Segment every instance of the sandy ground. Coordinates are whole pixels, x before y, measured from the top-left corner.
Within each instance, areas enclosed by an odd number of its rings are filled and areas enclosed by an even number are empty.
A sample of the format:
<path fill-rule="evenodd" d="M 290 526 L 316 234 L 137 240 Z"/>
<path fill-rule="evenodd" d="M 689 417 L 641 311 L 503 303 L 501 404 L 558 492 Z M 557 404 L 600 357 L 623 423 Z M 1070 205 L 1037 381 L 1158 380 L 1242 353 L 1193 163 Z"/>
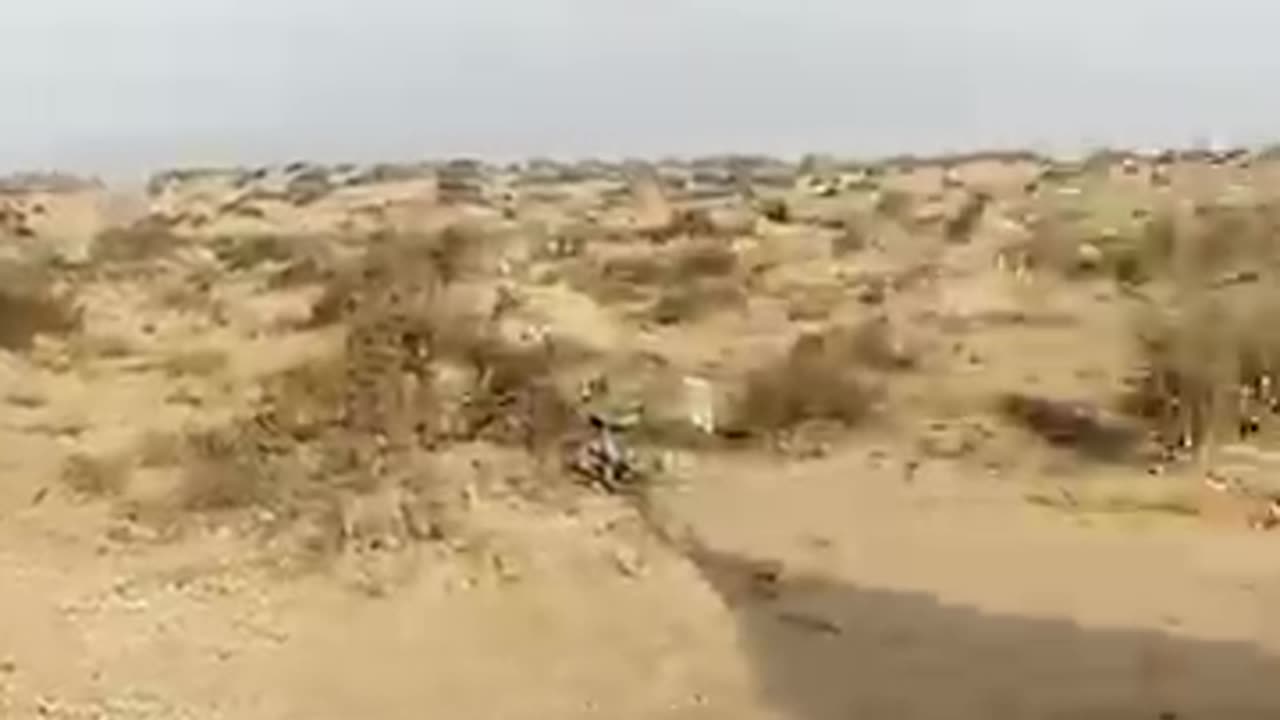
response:
<path fill-rule="evenodd" d="M 305 718 L 694 718 L 824 720 L 843 718 L 1280 718 L 1280 556 L 1275 535 L 1248 528 L 1254 501 L 1207 492 L 1193 469 L 1153 478 L 1140 464 L 1096 462 L 1047 444 L 991 415 L 986 400 L 997 391 L 1028 390 L 1103 404 L 1127 367 L 1125 299 L 1107 283 L 1038 279 L 1032 288 L 996 268 L 995 251 L 1018 236 L 1013 199 L 1036 170 L 1027 163 L 973 161 L 964 180 L 1004 199 L 968 243 L 949 246 L 912 223 L 880 226 L 870 247 L 833 258 L 831 218 L 866 209 L 864 193 L 825 197 L 798 181 L 786 196 L 799 219 L 737 227 L 734 253 L 761 260 L 747 305 L 675 323 L 651 323 L 562 282 L 516 282 L 529 316 L 613 359 L 659 353 L 681 373 L 700 373 L 721 387 L 809 326 L 867 314 L 854 273 L 903 271 L 932 256 L 934 281 L 905 287 L 885 307 L 924 360 L 908 372 L 891 372 L 884 416 L 853 428 L 793 436 L 786 451 L 760 441 L 730 448 L 659 447 L 670 476 L 648 496 L 664 521 L 698 538 L 690 545 L 664 543 L 627 499 L 570 486 L 555 501 L 533 498 L 514 484 L 503 454 L 481 443 L 464 466 L 466 542 L 412 542 L 374 561 L 345 545 L 323 570 L 282 569 L 272 545 L 242 528 L 264 509 L 205 514 L 166 505 L 179 470 L 138 459 L 122 486 L 68 481 L 69 457 L 115 457 L 167 431 L 217 425 L 242 413 L 264 377 L 322 355 L 334 346 L 335 329 L 299 327 L 318 294 L 315 288 L 270 289 L 257 275 L 227 269 L 202 248 L 226 235 L 356 233 L 364 226 L 437 227 L 460 217 L 510 218 L 555 237 L 588 211 L 603 227 L 628 214 L 627 233 L 670 222 L 668 202 L 651 188 L 605 203 L 609 181 L 577 178 L 513 200 L 500 176 L 495 197 L 457 202 L 420 177 L 350 186 L 302 208 L 273 196 L 270 176 L 247 184 L 264 196 L 253 213 L 227 209 L 234 182 L 189 178 L 144 201 L 103 200 L 101 190 L 24 194 L 12 203 L 43 208 L 10 243 L 51 248 L 94 267 L 92 234 L 148 214 L 163 215 L 196 243 L 158 270 L 77 275 L 82 329 L 6 352 L 0 370 L 4 475 L 0 502 L 0 718 Z M 1191 194 L 1203 181 L 1274 192 L 1269 168 L 1227 171 L 1188 166 L 1180 176 Z M 880 181 L 915 197 L 937 196 L 941 172 L 925 167 Z M 211 267 L 217 310 L 177 303 L 173 295 Z M 1100 198 L 1151 192 L 1149 183 L 1115 173 Z M 1253 479 L 1270 477 L 1264 455 L 1245 453 Z M 1012 308 L 1040 320 L 1012 324 L 991 318 Z M 795 306 L 822 298 L 816 321 Z M 219 358 L 201 365 L 192 356 L 211 348 Z"/>

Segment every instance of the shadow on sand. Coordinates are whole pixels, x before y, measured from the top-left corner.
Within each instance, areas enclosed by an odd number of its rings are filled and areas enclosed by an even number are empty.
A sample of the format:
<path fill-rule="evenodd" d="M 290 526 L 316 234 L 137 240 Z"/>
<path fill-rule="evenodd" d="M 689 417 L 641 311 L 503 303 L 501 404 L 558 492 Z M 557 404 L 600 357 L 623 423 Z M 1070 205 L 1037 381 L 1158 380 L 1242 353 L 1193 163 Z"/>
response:
<path fill-rule="evenodd" d="M 1268 657 L 1249 644 L 1189 640 L 1149 631 L 1085 629 L 1070 622 L 985 614 L 975 609 L 942 604 L 929 595 L 862 588 L 815 577 L 793 577 L 764 562 L 699 547 L 685 552 L 734 613 L 740 638 L 768 701 L 793 720 L 915 720 L 992 720 L 1031 718 L 1110 720 L 1272 720 L 1280 718 L 1280 658 Z"/>

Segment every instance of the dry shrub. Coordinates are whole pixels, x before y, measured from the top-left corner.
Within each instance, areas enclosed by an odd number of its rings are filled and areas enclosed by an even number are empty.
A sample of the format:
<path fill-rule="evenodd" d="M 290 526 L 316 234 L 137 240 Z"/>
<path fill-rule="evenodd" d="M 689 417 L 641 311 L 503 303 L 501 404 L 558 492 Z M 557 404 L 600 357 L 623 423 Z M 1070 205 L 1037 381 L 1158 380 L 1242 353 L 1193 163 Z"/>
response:
<path fill-rule="evenodd" d="M 312 328 L 329 326 L 340 322 L 356 308 L 353 296 L 358 287 L 348 273 L 338 272 L 329 277 L 319 297 L 312 304 L 306 326 Z"/>
<path fill-rule="evenodd" d="M 538 231 L 533 241 L 533 259 L 541 261 L 557 261 L 581 257 L 594 239 L 601 237 L 600 230 L 584 223 L 557 228 L 552 231 Z"/>
<path fill-rule="evenodd" d="M 641 235 L 647 236 L 650 240 L 661 243 L 683 237 L 712 236 L 716 234 L 717 230 L 716 224 L 709 210 L 702 208 L 682 208 L 672 212 L 670 218 L 665 224 L 642 231 Z"/>
<path fill-rule="evenodd" d="M 81 333 L 70 339 L 67 345 L 67 355 L 75 362 L 91 362 L 97 360 L 114 360 L 134 356 L 138 351 L 138 344 L 131 338 L 123 335 L 113 334 Z"/>
<path fill-rule="evenodd" d="M 392 291 L 404 280 L 412 279 L 417 286 L 431 286 L 441 282 L 441 273 L 437 265 L 436 238 L 415 235 L 375 239 L 362 258 L 354 264 L 336 269 L 328 278 L 321 295 L 313 305 L 311 313 L 311 325 L 316 326 L 332 325 L 348 317 L 361 307 L 365 297 L 385 290 Z"/>
<path fill-rule="evenodd" d="M 1160 303 L 1146 307 L 1134 325 L 1139 357 L 1138 372 L 1124 399 L 1126 409 L 1150 421 L 1161 441 L 1168 447 L 1208 447 L 1225 438 L 1259 432 L 1263 419 L 1280 406 L 1275 399 L 1280 371 L 1280 299 L 1275 268 L 1280 252 L 1275 232 L 1275 210 L 1271 207 L 1226 207 L 1217 205 L 1199 207 L 1193 217 L 1178 218 L 1181 222 L 1160 231 L 1160 252 L 1142 266 L 1146 276 L 1165 281 L 1157 287 L 1165 291 Z"/>
<path fill-rule="evenodd" d="M 642 252 L 631 252 L 607 258 L 593 270 L 585 270 L 573 277 L 576 287 L 602 303 L 648 300 L 657 315 L 679 319 L 687 314 L 680 308 L 703 308 L 735 302 L 734 293 L 725 292 L 728 285 L 741 285 L 741 264 L 735 251 L 724 243 L 712 240 L 694 240 L 674 243 L 660 249 L 647 248 Z"/>
<path fill-rule="evenodd" d="M 483 277 L 489 269 L 493 237 L 482 227 L 466 224 L 448 226 L 439 232 L 426 234 L 397 234 L 376 236 L 370 239 L 368 248 L 357 262 L 324 273 L 327 280 L 323 293 L 312 308 L 311 324 L 315 326 L 330 325 L 346 317 L 361 305 L 361 297 L 386 290 L 388 295 L 399 292 L 405 295 L 435 292 L 435 288 L 471 278 Z"/>
<path fill-rule="evenodd" d="M 790 320 L 801 322 L 814 322 L 828 319 L 836 307 L 844 301 L 844 289 L 837 285 L 809 285 L 795 288 L 789 291 L 787 298 L 787 315 Z"/>
<path fill-rule="evenodd" d="M 94 238 L 89 258 L 94 264 L 103 263 L 131 264 L 149 261 L 170 254 L 186 245 L 190 241 L 174 232 L 171 226 L 160 218 L 149 217 L 127 226 L 105 229 Z"/>
<path fill-rule="evenodd" d="M 32 346 L 37 335 L 66 334 L 79 330 L 81 324 L 81 312 L 68 301 L 57 297 L 17 294 L 7 289 L 0 289 L 0 348 L 12 351 L 28 351 Z"/>
<path fill-rule="evenodd" d="M 862 222 L 850 220 L 845 222 L 838 235 L 832 239 L 831 244 L 832 255 L 837 258 L 860 252 L 869 246 L 869 231 Z"/>
<path fill-rule="evenodd" d="M 387 507 L 412 519 L 411 540 L 441 536 L 436 517 L 449 502 L 448 478 L 423 471 L 422 459 L 448 452 L 454 442 L 502 444 L 517 454 L 544 449 L 558 451 L 569 426 L 578 418 L 552 376 L 565 362 L 556 345 L 511 340 L 493 324 L 472 321 L 439 309 L 450 304 L 446 287 L 431 295 L 442 302 L 403 306 L 397 311 L 377 299 L 395 291 L 412 296 L 411 275 L 396 277 L 397 286 L 352 291 L 353 311 L 347 316 L 354 334 L 376 333 L 382 344 L 349 343 L 342 352 L 267 379 L 257 413 L 234 426 L 191 434 L 183 443 L 181 488 L 174 505 L 189 512 L 234 512 L 233 518 L 263 519 L 274 549 L 305 526 L 311 555 L 330 557 L 361 540 L 349 536 L 343 508 L 356 504 L 374 488 L 392 487 L 401 497 Z M 424 354 L 418 337 L 407 341 L 398 329 L 417 324 L 429 330 Z M 461 425 L 443 422 L 450 400 L 461 400 Z M 442 381 L 449 369 L 464 367 L 462 392 Z M 403 382 L 410 377 L 426 391 L 415 395 Z M 166 462 L 174 450 L 162 443 L 156 454 Z M 370 366 L 366 350 L 379 361 Z"/>
<path fill-rule="evenodd" d="M 1280 228 L 1280 213 L 1274 204 L 1247 206 L 1207 203 L 1187 212 L 1168 207 L 1134 213 L 1136 221 L 1102 233 L 1088 229 L 1091 218 L 1088 208 L 1045 207 L 1032 227 L 1033 238 L 1016 251 L 1022 255 L 1023 264 L 1031 268 L 1049 270 L 1065 276 L 1104 276 L 1131 287 L 1171 279 L 1179 283 L 1200 284 L 1217 282 L 1233 275 L 1273 264 L 1280 259 L 1280 245 L 1275 239 Z"/>
<path fill-rule="evenodd" d="M 483 274 L 488 270 L 489 251 L 495 238 L 489 231 L 479 225 L 462 223 L 448 225 L 427 242 L 429 256 L 442 281 L 448 283 Z"/>
<path fill-rule="evenodd" d="M 223 236 L 214 241 L 211 247 L 218 260 L 228 271 L 235 272 L 251 270 L 267 263 L 284 263 L 293 260 L 298 253 L 298 239 L 268 234 L 243 237 L 235 237 Z"/>
<path fill-rule="evenodd" d="M 602 279 L 630 286 L 647 286 L 660 284 L 666 276 L 666 269 L 661 255 L 655 253 L 645 252 L 610 257 L 602 263 L 600 270 Z"/>
<path fill-rule="evenodd" d="M 215 294 L 215 287 L 219 276 L 216 268 L 196 267 L 181 273 L 166 276 L 162 275 L 151 290 L 162 308 L 214 317 L 218 317 L 224 310 L 222 302 Z"/>
<path fill-rule="evenodd" d="M 850 356 L 865 368 L 881 371 L 902 371 L 916 369 L 920 363 L 915 350 L 906 343 L 887 316 L 879 315 L 851 328 L 832 332 L 831 338 L 847 343 Z"/>
<path fill-rule="evenodd" d="M 1051 509 L 1076 513 L 1105 514 L 1159 514 L 1183 517 L 1194 517 L 1201 514 L 1201 510 L 1194 498 L 1187 497 L 1185 493 L 1168 492 L 1165 496 L 1146 497 L 1129 494 L 1112 493 L 1099 496 L 1087 495 L 1082 497 L 1075 493 L 1060 491 L 1056 493 L 1036 492 L 1027 494 L 1024 499 L 1031 504 Z"/>
<path fill-rule="evenodd" d="M 128 485 L 131 469 L 128 460 L 118 456 L 99 456 L 77 451 L 66 459 L 61 470 L 61 481 L 64 486 L 78 494 L 91 497 L 118 496 Z"/>
<path fill-rule="evenodd" d="M 220 209 L 223 213 L 231 215 L 235 217 L 253 219 L 265 219 L 267 214 L 265 210 L 259 206 L 246 201 L 244 202 L 235 202 Z"/>
<path fill-rule="evenodd" d="M 861 422 L 873 412 L 879 395 L 860 375 L 858 364 L 847 342 L 837 334 L 811 333 L 800 337 L 783 358 L 748 374 L 735 425 L 747 432 L 774 432 L 789 429 L 809 421 L 832 421 L 849 427 Z"/>
<path fill-rule="evenodd" d="M 0 263 L 0 347 L 10 351 L 21 352 L 30 350 L 38 335 L 65 335 L 78 331 L 82 325 L 82 312 L 71 293 L 60 289 L 53 273 L 47 266 L 25 262 Z"/>
<path fill-rule="evenodd" d="M 1151 282 L 1168 269 L 1178 243 L 1178 230 L 1176 221 L 1170 212 L 1162 212 L 1145 217 L 1136 239 L 1131 242 L 1117 241 L 1103 242 L 1098 245 L 1103 255 L 1102 271 L 1124 286 L 1139 286 Z"/>
<path fill-rule="evenodd" d="M 281 267 L 267 278 L 266 284 L 267 290 L 283 290 L 301 286 L 321 283 L 333 277 L 333 263 L 325 259 L 318 253 L 308 253 L 301 257 L 295 257 L 290 259 Z"/>
<path fill-rule="evenodd" d="M 346 324 L 347 338 L 340 351 L 263 380 L 256 412 L 231 426 L 191 434 L 183 441 L 181 493 L 175 505 L 189 512 L 253 511 L 246 518 L 268 517 L 267 536 L 280 538 L 305 526 L 323 529 L 325 553 L 360 541 L 346 536 L 340 509 L 385 492 L 402 495 L 405 506 L 428 506 L 444 480 L 424 472 L 422 462 L 460 442 L 499 445 L 534 459 L 555 450 L 577 416 L 553 376 L 569 362 L 554 342 L 525 342 L 505 334 L 492 308 L 470 306 L 478 282 L 450 283 L 473 272 L 466 259 L 472 249 L 448 238 L 399 238 L 373 244 L 362 261 L 335 278 L 329 289 L 332 318 Z"/>
<path fill-rule="evenodd" d="M 733 249 L 722 243 L 703 241 L 679 245 L 669 263 L 669 270 L 665 281 L 676 282 L 705 277 L 723 277 L 731 274 L 738 268 L 738 258 Z"/>
<path fill-rule="evenodd" d="M 1076 403 L 1018 393 L 1008 393 L 999 398 L 999 409 L 1002 415 L 1053 445 L 1070 448 L 1089 458 L 1108 461 L 1118 461 L 1130 458 L 1141 445 L 1144 435 L 1140 428 L 1119 418 L 1108 417 L 1087 406 Z"/>
<path fill-rule="evenodd" d="M 205 512 L 231 510 L 255 506 L 269 506 L 281 488 L 277 487 L 272 469 L 263 459 L 261 452 L 240 430 L 237 425 L 207 430 L 188 434 L 184 444 L 184 467 L 176 504 L 183 510 Z"/>
<path fill-rule="evenodd" d="M 980 224 L 986 210 L 991 201 L 991 197 L 983 192 L 974 192 L 967 195 L 960 207 L 946 218 L 943 230 L 945 239 L 950 243 L 957 244 L 963 244 L 969 242 Z"/>
<path fill-rule="evenodd" d="M 347 390 L 347 369 L 345 356 L 338 355 L 318 358 L 265 378 L 261 384 L 272 431 L 294 442 L 308 442 L 323 438 L 327 430 L 342 421 L 342 406 Z"/>
<path fill-rule="evenodd" d="M 1175 272 L 1192 273 L 1185 281 L 1199 279 L 1214 283 L 1232 274 L 1274 266 L 1280 259 L 1280 244 L 1277 234 L 1280 229 L 1280 205 L 1273 202 L 1256 205 L 1235 205 L 1223 203 L 1202 204 L 1195 207 L 1186 231 L 1176 236 L 1177 245 L 1170 261 Z"/>
<path fill-rule="evenodd" d="M 490 370 L 466 404 L 462 440 L 478 439 L 501 445 L 513 445 L 537 453 L 550 449 L 569 431 L 577 419 L 575 407 L 555 383 L 543 361 L 526 356 L 518 359 L 508 356 L 495 366 L 492 359 L 483 361 Z"/>
<path fill-rule="evenodd" d="M 1168 446 L 1203 446 L 1258 426 L 1263 418 L 1280 408 L 1274 397 L 1280 385 L 1280 299 L 1273 280 L 1261 284 L 1186 293 L 1167 309 L 1149 311 L 1140 320 L 1137 332 L 1140 358 L 1139 372 L 1125 398 L 1125 407 L 1132 412 L 1151 421 L 1161 440 Z"/>
<path fill-rule="evenodd" d="M 659 324 L 670 325 L 695 321 L 713 312 L 730 308 L 742 308 L 747 301 L 747 293 L 738 282 L 715 279 L 706 279 L 679 285 L 664 287 L 649 309 L 649 317 Z"/>
<path fill-rule="evenodd" d="M 138 466 L 145 469 L 176 466 L 183 461 L 184 442 L 182 436 L 174 433 L 149 430 L 142 435 L 134 449 Z"/>
<path fill-rule="evenodd" d="M 230 361 L 227 351 L 216 348 L 197 348 L 178 352 L 166 358 L 163 365 L 165 372 L 171 377 L 181 377 L 185 376 L 206 377 L 216 374 L 226 369 Z"/>
<path fill-rule="evenodd" d="M 877 214 L 891 220 L 902 220 L 910 214 L 914 204 L 914 199 L 910 193 L 901 190 L 891 189 L 884 189 L 879 192 L 874 202 L 874 209 Z"/>
<path fill-rule="evenodd" d="M 771 222 L 782 224 L 790 223 L 792 216 L 789 205 L 784 198 L 765 198 L 760 201 L 758 205 L 758 210 L 760 215 Z"/>

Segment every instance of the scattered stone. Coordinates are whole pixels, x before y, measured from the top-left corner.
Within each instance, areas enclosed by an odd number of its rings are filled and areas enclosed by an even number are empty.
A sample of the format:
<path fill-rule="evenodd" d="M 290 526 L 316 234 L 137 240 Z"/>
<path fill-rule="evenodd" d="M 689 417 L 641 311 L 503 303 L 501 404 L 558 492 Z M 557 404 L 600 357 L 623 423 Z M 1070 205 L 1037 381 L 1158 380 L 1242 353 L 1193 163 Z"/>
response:
<path fill-rule="evenodd" d="M 776 614 L 777 619 L 791 626 L 808 631 L 822 634 L 835 635 L 843 634 L 843 628 L 836 622 L 809 613 L 797 611 L 781 611 Z"/>
<path fill-rule="evenodd" d="M 903 464 L 903 474 L 902 478 L 904 483 L 911 484 L 916 480 L 918 471 L 921 465 L 921 461 L 917 459 L 910 459 Z"/>
<path fill-rule="evenodd" d="M 947 459 L 956 459 L 967 456 L 977 449 L 986 434 L 981 429 L 966 423 L 935 422 L 930 425 L 919 441 L 920 450 L 929 457 Z"/>
<path fill-rule="evenodd" d="M 710 382 L 704 378 L 693 376 L 686 376 L 683 381 L 689 408 L 689 421 L 692 426 L 707 435 L 715 435 L 717 430 L 715 407 L 715 398 L 714 389 Z"/>
<path fill-rule="evenodd" d="M 1091 243 L 1086 242 L 1079 245 L 1077 249 L 1077 255 L 1076 259 L 1077 265 L 1081 270 L 1092 271 L 1101 267 L 1105 260 L 1105 254 L 1099 247 Z"/>
<path fill-rule="evenodd" d="M 611 558 L 615 567 L 620 573 L 629 578 L 638 578 L 645 574 L 646 565 L 640 554 L 635 549 L 628 547 L 622 547 L 612 550 Z"/>
<path fill-rule="evenodd" d="M 519 582 L 523 579 L 523 574 L 518 563 L 506 554 L 501 552 L 494 551 L 490 555 L 490 563 L 495 574 L 499 581 L 507 584 L 511 584 Z"/>

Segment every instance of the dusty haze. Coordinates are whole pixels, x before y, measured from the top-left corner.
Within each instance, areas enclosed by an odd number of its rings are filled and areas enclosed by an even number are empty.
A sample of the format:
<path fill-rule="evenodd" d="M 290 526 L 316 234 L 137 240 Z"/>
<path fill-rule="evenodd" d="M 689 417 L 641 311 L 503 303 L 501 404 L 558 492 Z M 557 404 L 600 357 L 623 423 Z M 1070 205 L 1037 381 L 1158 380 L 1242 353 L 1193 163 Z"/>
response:
<path fill-rule="evenodd" d="M 0 122 L 0 166 L 6 169 L 55 166 L 113 174 L 162 165 L 277 161 L 297 157 L 358 160 L 404 159 L 421 155 L 640 154 L 754 150 L 779 153 L 929 151 L 1005 144 L 1055 149 L 1088 145 L 1266 141 L 1280 119 L 1280 100 L 1265 91 L 1280 62 L 1264 33 L 1280 25 L 1280 8 L 1246 0 L 1082 0 L 1069 4 L 999 0 L 908 0 L 875 4 L 837 0 L 720 0 L 629 2 L 618 0 L 474 0 L 465 4 L 430 0 L 117 0 L 48 0 L 5 7 L 0 25 L 0 80 L 9 93 Z"/>

